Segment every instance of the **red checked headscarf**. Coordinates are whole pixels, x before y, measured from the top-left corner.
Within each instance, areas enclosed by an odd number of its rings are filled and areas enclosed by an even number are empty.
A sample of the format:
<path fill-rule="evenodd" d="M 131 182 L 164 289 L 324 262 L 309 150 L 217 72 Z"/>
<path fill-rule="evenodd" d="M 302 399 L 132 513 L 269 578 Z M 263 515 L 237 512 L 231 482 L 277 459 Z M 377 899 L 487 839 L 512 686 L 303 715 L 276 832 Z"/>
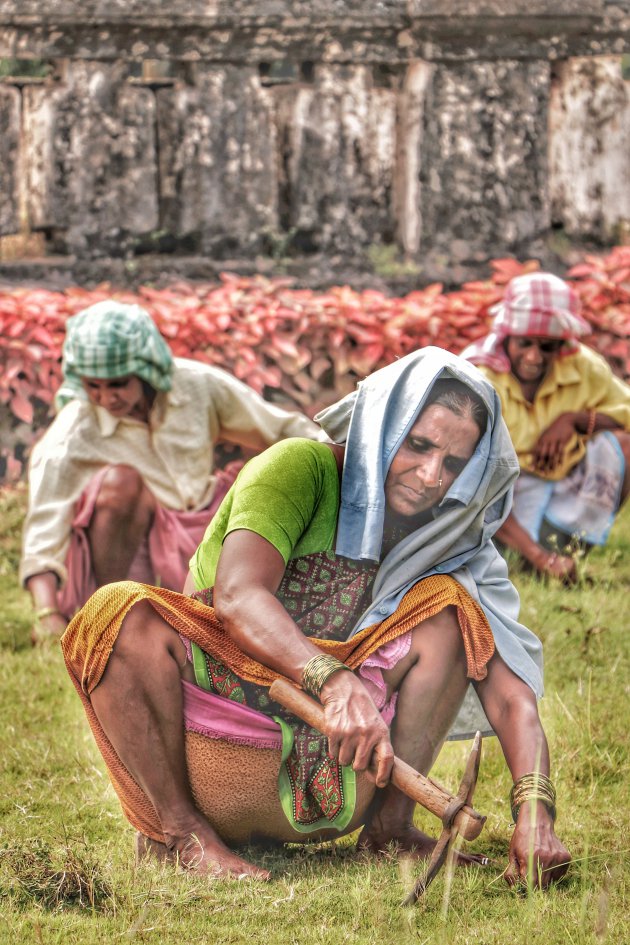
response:
<path fill-rule="evenodd" d="M 577 351 L 576 339 L 592 332 L 591 326 L 580 315 L 580 300 L 574 290 L 563 280 L 549 273 L 536 272 L 516 277 L 508 284 L 502 301 L 489 311 L 494 316 L 493 331 L 484 338 L 470 345 L 460 355 L 476 365 L 483 364 L 500 373 L 510 372 L 511 368 L 504 346 L 505 338 L 512 336 L 537 336 L 568 341 L 558 354 L 562 357 Z"/>

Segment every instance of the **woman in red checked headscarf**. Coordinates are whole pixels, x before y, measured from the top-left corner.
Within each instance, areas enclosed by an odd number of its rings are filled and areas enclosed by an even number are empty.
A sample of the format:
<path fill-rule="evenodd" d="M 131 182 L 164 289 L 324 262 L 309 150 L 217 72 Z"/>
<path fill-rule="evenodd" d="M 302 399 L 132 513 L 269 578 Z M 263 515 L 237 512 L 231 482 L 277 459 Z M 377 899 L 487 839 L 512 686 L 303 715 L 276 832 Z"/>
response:
<path fill-rule="evenodd" d="M 461 355 L 480 367 L 500 395 L 504 417 L 516 449 L 521 471 L 515 487 L 513 510 L 495 536 L 504 544 L 518 552 L 538 571 L 572 583 L 576 579 L 575 550 L 605 543 L 616 513 L 630 490 L 630 387 L 614 375 L 604 359 L 577 339 L 590 333 L 590 325 L 581 317 L 579 298 L 568 284 L 552 274 L 536 272 L 514 278 L 508 285 L 502 302 L 494 308 L 493 332 L 467 348 Z"/>

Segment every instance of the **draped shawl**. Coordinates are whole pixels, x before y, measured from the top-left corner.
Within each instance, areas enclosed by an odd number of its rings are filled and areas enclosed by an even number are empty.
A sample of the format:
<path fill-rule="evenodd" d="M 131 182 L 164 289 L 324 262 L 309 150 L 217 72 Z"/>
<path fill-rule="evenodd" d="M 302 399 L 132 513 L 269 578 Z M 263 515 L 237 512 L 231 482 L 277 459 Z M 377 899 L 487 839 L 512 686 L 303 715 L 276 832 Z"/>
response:
<path fill-rule="evenodd" d="M 433 511 L 433 518 L 394 547 L 381 563 L 373 588 L 373 601 L 349 635 L 392 614 L 411 586 L 431 574 L 450 574 L 482 606 L 494 635 L 496 649 L 508 666 L 533 689 L 537 696 L 542 696 L 542 648 L 539 639 L 519 622 L 519 595 L 508 577 L 507 566 L 491 540 L 511 510 L 513 484 L 519 472 L 518 461 L 502 416 L 499 398 L 492 386 L 472 364 L 437 347 L 428 347 L 400 359 L 369 376 L 353 392 L 315 417 L 333 442 L 346 444 L 336 545 L 336 553 L 350 558 L 379 560 L 385 513 L 385 481 L 392 459 L 421 412 L 434 382 L 442 377 L 460 380 L 483 400 L 488 412 L 487 426 L 469 462 Z M 488 725 L 476 695 L 470 691 L 451 733 L 451 737 L 466 737 L 478 727 L 487 731 Z"/>

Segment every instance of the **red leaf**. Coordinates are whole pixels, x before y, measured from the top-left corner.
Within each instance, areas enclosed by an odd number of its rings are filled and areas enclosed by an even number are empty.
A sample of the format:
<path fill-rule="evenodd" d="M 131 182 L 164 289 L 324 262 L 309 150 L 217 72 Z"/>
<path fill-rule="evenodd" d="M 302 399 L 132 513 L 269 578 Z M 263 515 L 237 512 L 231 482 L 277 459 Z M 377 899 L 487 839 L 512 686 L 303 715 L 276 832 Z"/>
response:
<path fill-rule="evenodd" d="M 30 401 L 20 394 L 16 394 L 11 398 L 10 405 L 10 409 L 16 417 L 27 424 L 31 424 L 33 420 L 33 408 Z"/>
<path fill-rule="evenodd" d="M 24 321 L 20 319 L 16 319 L 13 323 L 9 325 L 6 331 L 7 336 L 11 338 L 17 338 L 23 333 L 26 326 Z"/>

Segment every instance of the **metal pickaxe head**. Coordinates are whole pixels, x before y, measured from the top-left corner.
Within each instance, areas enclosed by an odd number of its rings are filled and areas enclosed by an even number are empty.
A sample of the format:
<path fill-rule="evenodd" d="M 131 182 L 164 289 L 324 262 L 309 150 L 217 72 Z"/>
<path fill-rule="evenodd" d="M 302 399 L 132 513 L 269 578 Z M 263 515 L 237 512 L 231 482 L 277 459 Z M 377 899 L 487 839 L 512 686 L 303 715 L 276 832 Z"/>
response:
<path fill-rule="evenodd" d="M 390 782 L 402 793 L 440 818 L 443 824 L 443 831 L 433 851 L 426 876 L 421 879 L 405 901 L 406 905 L 415 902 L 428 886 L 443 864 L 454 839 L 458 835 L 467 840 L 474 840 L 482 830 L 486 818 L 474 810 L 471 803 L 478 775 L 481 749 L 481 734 L 477 732 L 458 792 L 455 796 L 434 780 L 423 775 L 399 758 L 394 758 Z M 270 696 L 319 731 L 325 733 L 324 713 L 320 704 L 287 680 L 276 679 L 270 687 Z"/>
<path fill-rule="evenodd" d="M 481 755 L 482 736 L 479 730 L 475 736 L 463 777 L 456 795 L 446 809 L 442 818 L 443 830 L 433 850 L 425 875 L 416 882 L 413 889 L 405 899 L 402 905 L 411 905 L 417 902 L 440 871 L 459 832 L 458 816 L 466 804 L 471 806 L 479 770 Z"/>

